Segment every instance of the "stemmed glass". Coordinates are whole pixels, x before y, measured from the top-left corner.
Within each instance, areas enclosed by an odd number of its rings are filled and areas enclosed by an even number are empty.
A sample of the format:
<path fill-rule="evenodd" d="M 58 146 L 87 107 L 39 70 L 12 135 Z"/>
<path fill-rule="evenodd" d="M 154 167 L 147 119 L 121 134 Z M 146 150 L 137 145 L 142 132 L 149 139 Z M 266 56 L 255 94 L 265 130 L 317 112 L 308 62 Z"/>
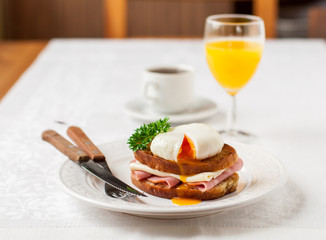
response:
<path fill-rule="evenodd" d="M 206 56 L 209 67 L 213 75 L 217 81 L 231 97 L 232 103 L 227 117 L 228 121 L 227 128 L 221 131 L 222 134 L 232 138 L 242 138 L 250 137 L 251 134 L 235 129 L 236 111 L 236 95 L 247 83 L 252 77 L 260 61 L 262 55 L 265 38 L 265 32 L 263 20 L 257 16 L 238 14 L 222 14 L 209 16 L 206 20 L 204 38 Z"/>

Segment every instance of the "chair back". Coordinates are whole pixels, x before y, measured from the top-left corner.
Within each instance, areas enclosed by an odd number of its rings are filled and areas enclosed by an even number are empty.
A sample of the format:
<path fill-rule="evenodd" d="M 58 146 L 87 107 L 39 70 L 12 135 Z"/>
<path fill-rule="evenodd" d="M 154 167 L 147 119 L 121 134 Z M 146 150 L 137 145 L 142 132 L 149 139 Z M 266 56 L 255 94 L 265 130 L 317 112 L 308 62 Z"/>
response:
<path fill-rule="evenodd" d="M 312 7 L 314 8 L 310 8 L 308 14 L 308 36 L 311 38 L 325 38 L 326 40 L 326 8 L 324 7 Z"/>

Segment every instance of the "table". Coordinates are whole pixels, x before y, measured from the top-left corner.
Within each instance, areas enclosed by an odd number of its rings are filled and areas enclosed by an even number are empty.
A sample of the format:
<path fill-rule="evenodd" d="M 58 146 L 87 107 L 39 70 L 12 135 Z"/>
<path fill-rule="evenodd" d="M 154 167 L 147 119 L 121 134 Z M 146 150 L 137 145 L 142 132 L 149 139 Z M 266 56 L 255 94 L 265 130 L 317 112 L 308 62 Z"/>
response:
<path fill-rule="evenodd" d="M 249 206 L 201 218 L 177 220 L 153 220 L 106 211 L 89 206 L 66 195 L 58 185 L 58 169 L 65 160 L 63 156 L 41 140 L 40 136 L 43 130 L 51 128 L 64 135 L 66 127 L 55 122 L 59 120 L 82 127 L 97 145 L 129 136 L 140 123 L 126 116 L 123 111 L 123 103 L 139 95 L 139 86 L 142 69 L 153 64 L 182 63 L 194 66 L 196 73 L 196 94 L 216 100 L 220 107 L 220 113 L 204 122 L 218 129 L 224 126 L 224 114 L 228 101 L 227 96 L 213 79 L 206 65 L 201 40 L 109 40 L 57 39 L 51 41 L 0 103 L 0 144 L 2 173 L 0 177 L 0 234 L 2 239 L 87 239 L 91 238 L 120 239 L 171 239 L 185 238 L 190 239 L 280 239 L 305 238 L 326 239 L 326 196 L 324 191 L 326 184 L 324 179 L 326 166 L 324 151 L 326 140 L 326 97 L 324 90 L 326 86 L 325 76 L 326 51 L 325 42 L 321 40 L 267 40 L 263 59 L 257 72 L 252 80 L 238 96 L 238 126 L 257 135 L 256 140 L 251 143 L 271 153 L 280 159 L 288 171 L 289 179 L 284 187 L 268 198 Z"/>
<path fill-rule="evenodd" d="M 19 77 L 33 61 L 37 56 L 42 49 L 47 45 L 47 41 L 0 41 L 0 70 L 1 74 L 0 89 L 0 100 L 17 80 Z"/>

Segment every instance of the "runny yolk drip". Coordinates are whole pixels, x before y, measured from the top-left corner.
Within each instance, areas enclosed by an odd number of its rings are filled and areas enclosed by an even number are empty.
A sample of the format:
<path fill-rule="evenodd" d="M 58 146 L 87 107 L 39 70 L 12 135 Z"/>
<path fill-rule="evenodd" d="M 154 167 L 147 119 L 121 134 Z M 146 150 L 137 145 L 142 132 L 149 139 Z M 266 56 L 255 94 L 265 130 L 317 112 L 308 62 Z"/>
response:
<path fill-rule="evenodd" d="M 182 182 L 186 182 L 187 178 L 187 176 L 185 175 L 180 175 L 180 179 Z"/>
<path fill-rule="evenodd" d="M 185 135 L 184 134 L 184 138 L 178 153 L 177 158 L 178 164 L 182 174 L 183 171 L 182 164 L 190 161 L 196 159 L 196 150 L 194 145 L 191 139 L 190 139 Z M 187 205 L 193 205 L 198 204 L 202 201 L 198 199 L 192 199 L 175 197 L 171 199 L 172 203 L 182 206 Z M 180 180 L 184 183 L 185 183 L 188 176 L 186 175 L 182 175 L 181 173 L 180 178 Z M 185 184 L 181 184 L 178 188 L 187 188 L 189 187 Z"/>
<path fill-rule="evenodd" d="M 181 174 L 180 179 L 182 182 L 186 182 L 187 176 L 184 175 L 183 164 L 188 164 L 195 159 L 196 159 L 196 150 L 194 145 L 191 139 L 184 135 L 183 141 L 181 145 L 177 156 L 177 160 Z"/>
<path fill-rule="evenodd" d="M 196 150 L 194 145 L 191 139 L 190 139 L 185 135 L 184 134 L 184 138 L 178 153 L 177 158 L 178 162 L 183 160 L 187 161 L 188 160 L 192 160 L 196 158 Z"/>
<path fill-rule="evenodd" d="M 183 171 L 182 164 L 190 161 L 196 159 L 196 150 L 194 145 L 192 141 L 185 135 L 184 134 L 184 138 L 178 153 L 177 158 L 177 160 L 182 174 Z M 198 199 L 194 199 L 184 198 L 175 197 L 171 199 L 172 203 L 182 206 L 187 205 L 193 205 L 198 204 L 202 201 Z M 182 175 L 181 173 L 180 178 L 180 180 L 184 183 L 186 182 L 188 176 L 186 175 Z M 188 189 L 189 187 L 185 184 L 181 184 L 178 188 L 183 188 Z"/>
<path fill-rule="evenodd" d="M 195 175 L 180 175 L 180 181 L 183 181 L 181 182 L 186 183 L 187 182 L 187 178 Z"/>
<path fill-rule="evenodd" d="M 182 206 L 187 205 L 193 205 L 198 204 L 202 201 L 198 199 L 196 199 L 180 198 L 176 197 L 171 199 L 174 204 Z"/>

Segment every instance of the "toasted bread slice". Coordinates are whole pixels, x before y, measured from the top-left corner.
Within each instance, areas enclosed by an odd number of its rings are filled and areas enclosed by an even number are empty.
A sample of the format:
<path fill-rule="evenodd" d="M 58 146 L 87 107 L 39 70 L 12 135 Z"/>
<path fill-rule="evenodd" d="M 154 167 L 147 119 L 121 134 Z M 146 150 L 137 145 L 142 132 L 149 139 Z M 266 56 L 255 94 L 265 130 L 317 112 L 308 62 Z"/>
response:
<path fill-rule="evenodd" d="M 235 191 L 237 187 L 238 183 L 239 177 L 237 173 L 235 173 L 225 180 L 217 185 L 213 188 L 204 192 L 199 190 L 193 186 L 189 186 L 183 183 L 179 184 L 172 188 L 168 188 L 166 183 L 153 183 L 145 179 L 139 180 L 135 179 L 135 174 L 131 173 L 131 180 L 134 185 L 145 192 L 158 197 L 170 199 L 174 197 L 187 198 L 205 200 L 215 199 L 224 196 L 224 195 Z"/>
<path fill-rule="evenodd" d="M 222 151 L 218 154 L 212 157 L 205 159 L 201 160 L 197 160 L 178 162 L 171 160 L 167 160 L 157 156 L 154 156 L 151 151 L 145 151 L 139 150 L 134 153 L 135 158 L 140 162 L 144 164 L 153 169 L 161 171 L 181 175 L 192 175 L 197 174 L 203 172 L 211 172 L 221 170 L 229 167 L 233 165 L 237 160 L 238 156 L 234 148 L 226 144 L 223 145 Z"/>

